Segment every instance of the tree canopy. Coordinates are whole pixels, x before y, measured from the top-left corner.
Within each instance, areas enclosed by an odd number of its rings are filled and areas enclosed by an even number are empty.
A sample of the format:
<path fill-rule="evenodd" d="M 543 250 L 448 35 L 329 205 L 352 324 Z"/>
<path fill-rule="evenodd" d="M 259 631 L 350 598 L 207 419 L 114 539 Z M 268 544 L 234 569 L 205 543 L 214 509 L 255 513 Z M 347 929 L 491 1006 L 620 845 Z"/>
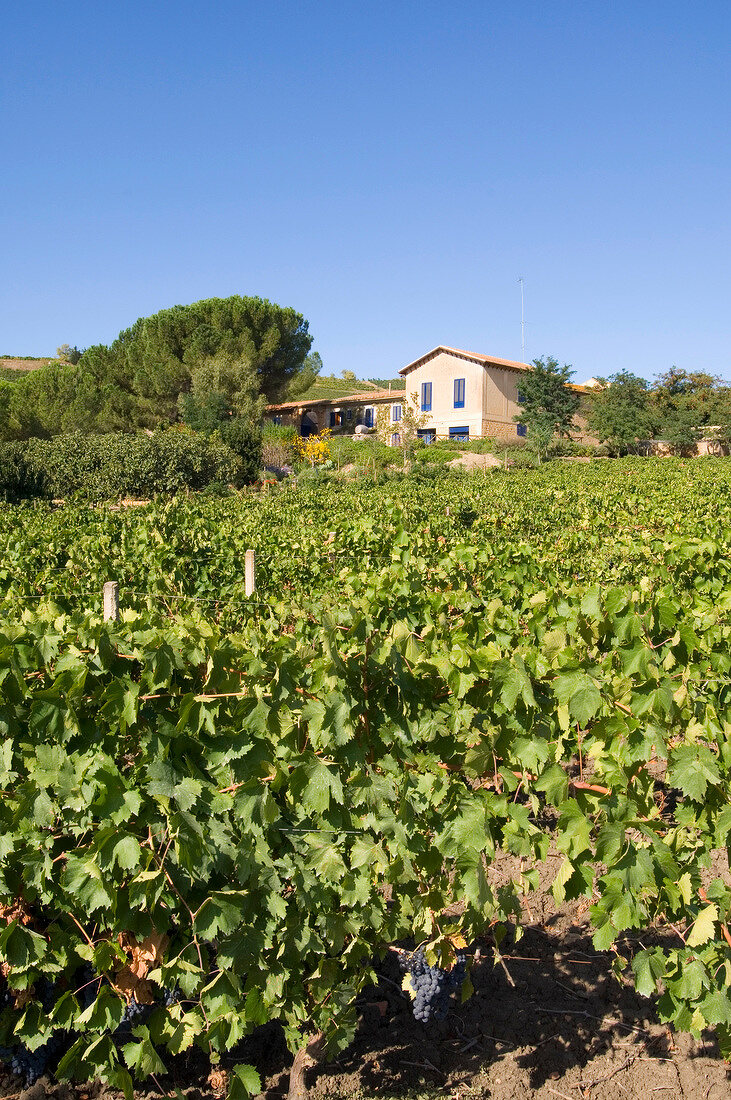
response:
<path fill-rule="evenodd" d="M 645 380 L 627 371 L 621 371 L 611 376 L 608 380 L 600 379 L 598 388 L 593 391 L 587 422 L 590 431 L 616 455 L 634 451 L 641 440 L 650 438 L 653 432 L 653 421 L 649 397 L 649 385 Z"/>
<path fill-rule="evenodd" d="M 262 299 L 234 296 L 226 299 L 210 298 L 185 306 L 176 306 L 140 320 L 122 332 L 102 359 L 103 373 L 108 378 L 111 369 L 120 388 L 135 395 L 137 418 L 141 424 L 151 426 L 162 419 L 176 419 L 179 395 L 191 389 L 194 373 L 222 355 L 230 363 L 236 362 L 239 375 L 249 374 L 257 392 L 270 401 L 280 398 L 303 366 L 312 343 L 306 320 L 295 309 L 281 307 Z M 88 366 L 95 375 L 99 369 L 99 355 L 85 352 L 80 362 L 82 373 Z"/>
<path fill-rule="evenodd" d="M 675 367 L 657 377 L 652 389 L 652 411 L 657 434 L 678 449 L 691 446 L 703 435 L 716 435 L 727 440 L 731 432 L 731 387 L 719 378 L 702 371 L 691 372 Z"/>
<path fill-rule="evenodd" d="M 578 408 L 580 400 L 579 395 L 569 387 L 569 382 L 574 373 L 569 365 L 560 366 L 555 358 L 549 356 L 533 360 L 533 369 L 520 375 L 518 401 L 522 411 L 515 419 L 528 426 L 530 443 L 538 450 L 539 454 L 544 454 L 555 435 L 568 436 L 574 426 L 573 417 Z"/>
<path fill-rule="evenodd" d="M 179 305 L 138 320 L 109 346 L 95 345 L 85 350 L 76 366 L 69 363 L 48 365 L 15 383 L 5 413 L 5 436 L 23 438 L 33 435 L 50 436 L 66 430 L 107 431 L 152 428 L 182 419 L 207 421 L 237 416 L 253 422 L 259 419 L 265 402 L 279 400 L 301 372 L 311 373 L 317 366 L 308 355 L 312 343 L 307 322 L 299 312 L 259 298 L 234 296 L 225 299 L 211 298 L 185 306 Z"/>
<path fill-rule="evenodd" d="M 321 373 L 323 366 L 322 358 L 318 352 L 311 352 L 306 358 L 301 370 L 289 384 L 286 395 L 288 399 L 296 398 L 307 392 Z"/>

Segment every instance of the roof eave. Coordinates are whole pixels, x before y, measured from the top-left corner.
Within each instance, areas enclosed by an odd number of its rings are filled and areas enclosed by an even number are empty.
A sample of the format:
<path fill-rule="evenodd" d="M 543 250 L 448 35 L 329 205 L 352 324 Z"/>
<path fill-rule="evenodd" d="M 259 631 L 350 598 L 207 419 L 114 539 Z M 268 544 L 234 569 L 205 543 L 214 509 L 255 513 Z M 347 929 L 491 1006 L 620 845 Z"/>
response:
<path fill-rule="evenodd" d="M 444 353 L 468 360 L 482 366 L 493 366 L 503 369 L 523 371 L 532 369 L 530 365 L 516 361 L 511 361 L 470 352 L 445 346 L 438 346 L 418 359 L 400 369 L 399 374 L 404 375 L 426 362 L 437 354 Z"/>

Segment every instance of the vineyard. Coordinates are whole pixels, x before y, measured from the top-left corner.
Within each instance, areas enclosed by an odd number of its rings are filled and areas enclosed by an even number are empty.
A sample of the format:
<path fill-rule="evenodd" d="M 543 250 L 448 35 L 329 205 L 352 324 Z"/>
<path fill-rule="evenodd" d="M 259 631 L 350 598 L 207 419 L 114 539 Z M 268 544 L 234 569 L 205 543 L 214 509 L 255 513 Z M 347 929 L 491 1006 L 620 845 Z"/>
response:
<path fill-rule="evenodd" d="M 470 995 L 478 964 L 500 968 L 549 857 L 556 903 L 583 899 L 596 954 L 611 959 L 617 982 L 630 983 L 677 1032 L 715 1032 L 723 1056 L 731 1058 L 731 883 L 726 856 L 731 818 L 731 461 L 626 460 L 469 476 L 290 488 L 218 500 L 182 495 L 137 507 L 5 505 L 0 508 L 0 997 L 0 1057 L 27 1085 L 41 1074 L 81 1082 L 98 1078 L 130 1098 L 137 1083 L 151 1077 L 162 1090 L 172 1064 L 194 1051 L 221 1072 L 232 1100 L 259 1093 L 259 1067 L 237 1057 L 237 1047 L 260 1028 L 276 1020 L 295 1059 L 291 1096 L 304 1096 L 303 1070 L 350 1047 L 363 994 L 401 964 L 403 997 L 426 1034 Z M 119 583 L 120 620 L 103 621 L 102 585 Z M 244 596 L 244 557 L 256 550 L 257 592 Z M 497 878 L 492 868 L 506 857 L 515 873 Z"/>

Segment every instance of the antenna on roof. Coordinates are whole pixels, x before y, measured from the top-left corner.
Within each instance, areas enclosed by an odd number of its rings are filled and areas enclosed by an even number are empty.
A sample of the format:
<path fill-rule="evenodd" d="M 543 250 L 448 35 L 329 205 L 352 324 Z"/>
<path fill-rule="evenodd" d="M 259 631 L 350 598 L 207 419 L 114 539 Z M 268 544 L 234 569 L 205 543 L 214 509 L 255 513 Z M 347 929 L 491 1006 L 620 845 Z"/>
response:
<path fill-rule="evenodd" d="M 518 279 L 521 290 L 521 346 L 522 362 L 526 363 L 525 319 L 524 302 L 524 279 L 522 275 Z"/>

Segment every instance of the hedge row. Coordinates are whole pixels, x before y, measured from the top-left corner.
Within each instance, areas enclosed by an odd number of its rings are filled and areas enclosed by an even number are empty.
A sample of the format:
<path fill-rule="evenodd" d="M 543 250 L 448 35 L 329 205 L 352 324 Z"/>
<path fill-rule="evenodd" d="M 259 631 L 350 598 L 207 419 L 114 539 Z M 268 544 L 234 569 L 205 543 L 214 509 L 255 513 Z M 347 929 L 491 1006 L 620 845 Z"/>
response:
<path fill-rule="evenodd" d="M 238 431 L 227 444 L 216 434 L 210 437 L 178 428 L 137 435 L 118 433 L 99 435 L 70 433 L 47 440 L 35 438 L 25 441 L 0 444 L 0 499 L 12 501 L 39 497 L 49 499 L 74 497 L 92 501 L 130 497 L 150 497 L 159 493 L 174 493 L 184 489 L 201 489 L 215 482 L 241 485 L 256 479 L 260 466 L 261 444 L 255 433 Z"/>

